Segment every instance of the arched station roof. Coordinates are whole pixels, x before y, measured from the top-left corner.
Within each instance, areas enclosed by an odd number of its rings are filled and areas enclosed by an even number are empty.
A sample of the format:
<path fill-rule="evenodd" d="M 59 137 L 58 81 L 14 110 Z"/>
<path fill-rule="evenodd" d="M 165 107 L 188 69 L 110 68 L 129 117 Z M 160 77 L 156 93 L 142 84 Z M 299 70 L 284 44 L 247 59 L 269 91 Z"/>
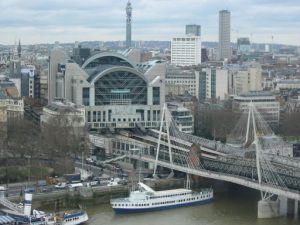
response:
<path fill-rule="evenodd" d="M 146 78 L 142 73 L 135 69 L 129 67 L 123 66 L 119 66 L 117 67 L 109 67 L 109 68 L 104 70 L 99 73 L 89 77 L 88 80 L 91 84 L 93 84 L 98 80 L 102 78 L 102 77 L 107 75 L 111 73 L 123 71 L 121 72 L 128 72 L 135 75 L 140 77 L 141 78 L 148 84 L 148 80 Z"/>
<path fill-rule="evenodd" d="M 113 52 L 101 52 L 92 56 L 85 61 L 82 66 L 83 69 L 87 69 L 93 67 L 101 65 L 108 65 L 123 66 L 127 66 L 132 68 L 136 68 L 135 64 L 129 59 L 125 56 L 119 53 Z"/>

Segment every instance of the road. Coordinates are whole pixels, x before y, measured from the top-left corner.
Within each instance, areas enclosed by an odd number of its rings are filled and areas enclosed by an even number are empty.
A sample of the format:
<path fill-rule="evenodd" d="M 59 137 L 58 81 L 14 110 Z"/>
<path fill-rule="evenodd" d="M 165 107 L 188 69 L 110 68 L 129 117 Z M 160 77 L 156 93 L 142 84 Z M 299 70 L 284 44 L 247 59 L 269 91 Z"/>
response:
<path fill-rule="evenodd" d="M 13 196 L 19 196 L 23 194 L 25 189 L 29 189 L 33 190 L 33 194 L 45 192 L 56 192 L 61 190 L 57 189 L 56 189 L 54 185 L 38 186 L 36 181 L 31 181 L 33 182 L 12 183 L 7 184 L 9 185 L 0 185 L 0 186 L 4 186 L 7 187 L 7 195 L 8 197 Z M 111 176 L 112 177 L 117 177 L 117 172 L 106 169 L 103 169 L 99 167 L 87 164 L 83 164 L 83 168 L 81 163 L 79 162 L 75 162 L 76 167 L 82 168 L 85 170 L 92 172 L 95 177 L 99 177 L 105 180 L 109 180 Z M 106 183 L 101 183 L 97 185 L 100 186 L 104 186 L 107 184 Z M 85 187 L 89 181 L 86 181 L 82 183 Z"/>

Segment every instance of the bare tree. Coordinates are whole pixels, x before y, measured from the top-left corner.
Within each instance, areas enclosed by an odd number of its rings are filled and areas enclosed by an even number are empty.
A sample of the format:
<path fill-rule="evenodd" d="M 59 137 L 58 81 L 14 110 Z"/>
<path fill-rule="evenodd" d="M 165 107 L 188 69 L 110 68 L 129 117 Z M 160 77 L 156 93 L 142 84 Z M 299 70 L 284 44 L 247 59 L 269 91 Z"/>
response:
<path fill-rule="evenodd" d="M 240 114 L 234 112 L 230 109 L 203 109 L 201 110 L 198 106 L 195 112 L 195 134 L 209 139 L 214 139 L 220 140 L 225 142 L 226 138 L 234 127 L 234 126 L 240 115 Z"/>
<path fill-rule="evenodd" d="M 36 154 L 38 150 L 38 146 L 37 144 L 39 141 L 40 136 L 39 127 L 31 121 L 21 117 L 14 117 L 9 119 L 7 132 L 7 136 L 8 154 L 14 157 L 19 157 L 23 158 L 26 155 L 30 157 L 31 157 Z"/>
<path fill-rule="evenodd" d="M 74 168 L 72 163 L 74 158 L 79 154 L 85 150 L 85 136 L 84 127 L 73 126 L 75 124 L 79 124 L 81 119 L 80 117 L 73 116 L 71 122 L 66 113 L 62 112 L 58 115 L 50 118 L 47 123 L 43 125 L 42 131 L 43 141 L 43 146 L 49 158 L 53 161 L 53 165 L 57 173 L 61 173 L 72 172 L 73 168 Z"/>
<path fill-rule="evenodd" d="M 280 134 L 286 136 L 291 136 L 298 137 L 299 139 L 300 133 L 300 112 L 292 112 L 285 114 L 285 115 L 282 122 L 280 126 Z"/>

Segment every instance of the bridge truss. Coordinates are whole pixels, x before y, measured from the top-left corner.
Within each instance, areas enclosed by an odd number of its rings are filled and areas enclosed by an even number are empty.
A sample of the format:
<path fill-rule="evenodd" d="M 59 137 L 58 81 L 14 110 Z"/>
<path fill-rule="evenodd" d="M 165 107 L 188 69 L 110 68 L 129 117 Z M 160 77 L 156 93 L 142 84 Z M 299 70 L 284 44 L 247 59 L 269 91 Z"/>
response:
<path fill-rule="evenodd" d="M 120 141 L 129 147 L 121 148 L 114 147 L 114 151 L 120 155 L 126 155 L 131 158 L 155 164 L 154 165 L 154 174 L 155 176 L 157 166 L 162 166 L 167 168 L 214 179 L 222 180 L 242 185 L 262 191 L 262 198 L 268 198 L 273 194 L 289 197 L 288 198 L 300 200 L 300 160 L 284 155 L 284 151 L 288 151 L 289 149 L 287 144 L 283 142 L 281 138 L 276 136 L 268 126 L 260 114 L 255 108 L 253 104 L 250 104 L 245 123 L 243 128 L 245 131 L 244 140 L 239 137 L 240 144 L 225 144 L 181 132 L 177 128 L 176 124 L 166 106 L 163 109 L 161 125 L 159 130 L 149 130 L 147 135 L 134 135 L 133 139 L 120 137 L 115 139 L 116 143 Z"/>

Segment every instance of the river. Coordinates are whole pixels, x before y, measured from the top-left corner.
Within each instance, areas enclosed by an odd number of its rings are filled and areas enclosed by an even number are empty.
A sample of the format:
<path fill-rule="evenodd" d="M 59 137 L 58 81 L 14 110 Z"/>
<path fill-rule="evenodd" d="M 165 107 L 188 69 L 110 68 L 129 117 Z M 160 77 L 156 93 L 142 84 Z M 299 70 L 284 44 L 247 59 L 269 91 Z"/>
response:
<path fill-rule="evenodd" d="M 193 206 L 168 210 L 154 212 L 120 215 L 115 215 L 109 204 L 105 204 L 88 207 L 88 211 L 90 219 L 88 224 L 91 225 L 154 225 L 152 224 L 161 225 L 159 224 L 168 225 L 299 225 L 300 221 L 290 217 L 285 217 L 270 219 L 257 219 L 257 202 L 259 198 L 259 193 L 250 189 L 235 187 L 231 191 L 224 193 L 219 193 L 215 195 L 215 201 L 206 205 Z"/>

